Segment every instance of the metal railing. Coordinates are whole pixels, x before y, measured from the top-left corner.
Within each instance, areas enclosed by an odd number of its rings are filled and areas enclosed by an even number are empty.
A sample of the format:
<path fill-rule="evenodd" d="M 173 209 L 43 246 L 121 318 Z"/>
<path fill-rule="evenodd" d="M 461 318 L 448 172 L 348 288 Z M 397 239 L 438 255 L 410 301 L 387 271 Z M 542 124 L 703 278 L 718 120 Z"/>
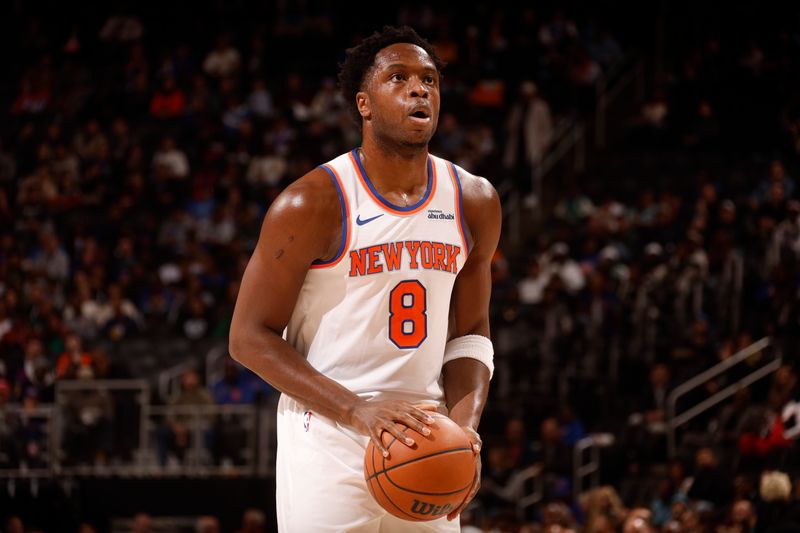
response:
<path fill-rule="evenodd" d="M 608 109 L 614 104 L 621 93 L 634 82 L 635 84 L 635 97 L 637 102 L 641 102 L 644 98 L 644 63 L 639 57 L 620 63 L 617 68 L 611 70 L 599 80 L 596 85 L 595 132 L 595 147 L 601 149 L 606 146 L 607 132 L 607 117 Z"/>
<path fill-rule="evenodd" d="M 258 417 L 256 405 L 163 405 L 148 407 L 149 417 L 144 426 L 142 432 L 145 436 L 145 447 L 141 450 L 144 457 L 152 457 L 150 446 L 152 440 L 158 440 L 157 431 L 175 420 L 187 425 L 192 436 L 191 445 L 183 462 L 178 469 L 183 475 L 205 476 L 226 474 L 234 470 L 255 476 L 259 434 L 257 425 Z M 245 464 L 236 465 L 229 463 L 216 465 L 211 462 L 210 456 L 211 450 L 207 449 L 206 437 L 212 432 L 219 432 L 218 419 L 227 419 L 228 423 L 237 418 L 236 424 L 246 431 L 247 443 L 241 454 Z M 148 472 L 157 473 L 162 471 L 163 467 L 155 461 L 149 460 L 146 465 Z"/>
<path fill-rule="evenodd" d="M 223 361 L 228 355 L 228 346 L 226 342 L 213 347 L 207 352 L 205 360 L 206 378 L 206 383 L 215 383 L 222 378 L 224 373 L 223 366 Z"/>
<path fill-rule="evenodd" d="M 17 479 L 35 479 L 48 477 L 57 459 L 57 451 L 53 445 L 51 436 L 55 434 L 55 425 L 56 417 L 53 416 L 54 410 L 53 406 L 49 405 L 33 407 L 27 407 L 20 405 L 5 405 L 0 413 L 0 424 L 24 424 L 32 420 L 42 420 L 48 440 L 49 446 L 42 458 L 47 460 L 47 467 L 29 465 L 27 459 L 20 459 L 20 466 L 16 468 L 0 468 L 0 478 Z"/>
<path fill-rule="evenodd" d="M 543 189 L 543 183 L 549 173 L 570 153 L 574 153 L 573 164 L 576 172 L 582 172 L 585 166 L 585 125 L 582 121 L 574 117 L 564 117 L 556 122 L 553 132 L 551 147 L 538 166 L 532 169 L 530 178 L 532 194 L 537 204 L 526 206 L 517 186 L 512 180 L 506 180 L 498 185 L 498 193 L 501 199 L 504 222 L 504 231 L 513 246 L 521 243 L 523 231 L 523 208 L 528 207 L 534 208 L 534 216 L 541 212 Z"/>
<path fill-rule="evenodd" d="M 519 520 L 525 519 L 525 513 L 528 508 L 541 502 L 544 497 L 544 478 L 541 466 L 537 465 L 533 465 L 522 470 L 516 474 L 509 484 L 511 488 L 509 496 L 510 500 L 515 502 L 516 510 Z M 529 481 L 532 482 L 531 490 L 526 492 L 526 486 Z"/>
<path fill-rule="evenodd" d="M 550 173 L 572 153 L 573 170 L 577 173 L 584 172 L 586 165 L 586 122 L 576 117 L 564 117 L 557 122 L 553 130 L 551 147 L 537 168 L 533 169 L 531 175 L 532 193 L 536 200 L 534 217 L 540 212 L 543 204 L 544 183 Z M 594 123 L 594 147 L 600 149 L 605 148 L 608 132 L 608 110 L 618 99 L 625 89 L 635 83 L 635 101 L 640 102 L 644 99 L 645 79 L 644 63 L 641 58 L 634 56 L 622 61 L 603 75 L 595 85 L 596 97 Z M 500 183 L 498 190 L 501 198 L 504 217 L 504 230 L 513 246 L 522 242 L 523 224 L 523 210 L 526 206 L 517 188 L 511 181 Z"/>
<path fill-rule="evenodd" d="M 158 393 L 162 401 L 167 401 L 176 394 L 180 389 L 180 384 L 181 378 L 187 371 L 196 370 L 198 366 L 194 360 L 186 360 L 162 371 L 158 375 Z M 205 383 L 213 383 L 210 380 Z"/>
<path fill-rule="evenodd" d="M 12 467 L 0 467 L 0 478 L 7 481 L 81 477 L 179 477 L 183 476 L 270 475 L 274 473 L 275 445 L 275 399 L 265 405 L 153 405 L 150 401 L 150 389 L 146 380 L 109 380 L 87 381 L 60 381 L 56 385 L 54 404 L 33 408 L 21 406 L 4 406 L 3 411 L 6 420 L 20 420 L 41 419 L 43 455 L 36 463 L 27 462 L 22 458 L 14 458 Z M 120 460 L 119 455 L 106 462 L 76 460 L 69 452 L 70 429 L 81 423 L 74 401 L 82 398 L 82 393 L 98 394 L 110 408 L 102 417 L 111 430 L 115 442 L 121 439 L 131 441 L 131 458 Z M 188 429 L 191 439 L 187 460 L 173 468 L 163 466 L 158 460 L 156 450 L 159 428 L 165 427 L 169 420 L 180 420 Z M 122 427 L 114 411 L 125 393 L 134 393 L 135 410 L 128 411 L 130 427 Z M 215 439 L 231 438 L 221 447 L 219 464 L 213 460 L 214 452 L 205 448 L 209 442 L 204 438 L 208 429 Z M 129 397 L 123 402 L 130 403 Z"/>
<path fill-rule="evenodd" d="M 772 344 L 770 338 L 765 337 L 738 352 L 729 358 L 704 371 L 683 383 L 671 391 L 667 399 L 667 438 L 668 450 L 670 457 L 674 456 L 677 448 L 676 439 L 677 428 L 681 426 L 727 398 L 735 394 L 739 390 L 747 386 L 777 370 L 781 365 L 782 359 L 780 353 L 776 353 L 774 359 L 706 399 L 679 414 L 676 412 L 678 400 L 686 394 L 732 368 L 739 363 L 764 350 Z"/>
<path fill-rule="evenodd" d="M 575 172 L 583 172 L 585 165 L 585 147 L 583 143 L 585 135 L 585 124 L 582 120 L 575 118 L 563 119 L 557 124 L 552 137 L 554 141 L 551 148 L 543 159 L 538 171 L 534 170 L 534 175 L 538 173 L 541 179 L 534 178 L 533 189 L 539 196 L 542 192 L 536 190 L 537 182 L 541 182 L 575 147 L 573 162 Z"/>
<path fill-rule="evenodd" d="M 62 472 L 62 440 L 65 429 L 63 425 L 65 418 L 60 411 L 70 404 L 70 393 L 87 392 L 96 392 L 100 394 L 109 394 L 113 392 L 122 392 L 129 391 L 135 393 L 135 399 L 139 405 L 139 427 L 141 428 L 146 420 L 148 415 L 147 411 L 150 404 L 148 384 L 146 380 L 136 379 L 128 380 L 68 380 L 57 382 L 55 389 L 55 408 L 52 429 L 51 440 L 54 456 L 52 467 L 56 473 Z M 138 448 L 142 449 L 147 445 L 144 441 L 145 437 L 141 432 L 138 438 Z"/>
<path fill-rule="evenodd" d="M 599 450 L 599 446 L 596 445 L 594 437 L 587 436 L 576 443 L 573 449 L 573 494 L 576 496 L 584 491 L 583 482 L 586 477 L 590 477 L 590 484 L 591 488 L 597 487 L 599 483 L 600 461 Z M 588 462 L 584 464 L 585 453 L 588 449 L 590 457 Z"/>

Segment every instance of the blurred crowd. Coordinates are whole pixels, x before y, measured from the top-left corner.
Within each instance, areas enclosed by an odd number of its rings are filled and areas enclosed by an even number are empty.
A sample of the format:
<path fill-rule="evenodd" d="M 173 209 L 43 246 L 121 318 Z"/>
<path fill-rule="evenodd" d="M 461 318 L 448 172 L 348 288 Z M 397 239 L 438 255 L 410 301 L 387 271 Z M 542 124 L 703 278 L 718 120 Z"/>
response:
<path fill-rule="evenodd" d="M 800 344 L 800 207 L 795 176 L 800 157 L 797 81 L 800 33 L 792 26 L 761 39 L 747 35 L 705 40 L 677 55 L 664 82 L 657 86 L 630 125 L 621 166 L 559 182 L 558 198 L 522 251 L 504 245 L 493 260 L 492 322 L 498 367 L 486 420 L 483 489 L 465 522 L 491 531 L 752 531 L 797 519 L 797 349 Z M 40 407 L 53 404 L 57 382 L 142 377 L 125 350 L 135 340 L 159 345 L 180 338 L 179 358 L 198 360 L 213 342 L 225 342 L 241 276 L 268 206 L 289 182 L 361 142 L 334 80 L 344 50 L 377 26 L 342 35 L 333 30 L 342 17 L 318 5 L 301 14 L 282 4 L 237 26 L 199 16 L 190 32 L 177 30 L 163 17 L 144 17 L 127 12 L 91 16 L 70 26 L 34 16 L 23 16 L 11 39 L 19 53 L 0 89 L 0 448 L 0 468 L 46 466 L 49 442 Z M 534 174 L 552 147 L 555 124 L 564 117 L 592 118 L 596 84 L 627 57 L 616 27 L 563 9 L 495 8 L 479 3 L 465 8 L 393 7 L 388 20 L 410 24 L 432 41 L 447 64 L 442 84 L 442 114 L 431 152 L 527 194 Z M 65 397 L 64 464 L 104 464 L 131 457 L 131 444 L 118 436 L 132 414 L 130 406 L 96 388 Z M 682 433 L 680 455 L 668 458 L 665 434 L 668 393 L 677 385 L 767 335 L 774 345 L 743 362 L 744 369 L 708 381 L 679 406 L 687 408 L 718 392 L 778 354 L 784 359 L 779 371 L 693 420 Z M 178 415 L 164 417 L 153 437 L 159 465 L 182 465 L 200 438 L 209 463 L 241 463 L 243 428 L 210 419 L 199 433 Z M 204 383 L 202 368 L 184 372 L 177 393 L 154 401 L 177 406 L 252 405 L 272 390 L 228 359 L 219 381 Z M 599 430 L 614 434 L 602 475 L 615 485 L 579 493 L 573 485 L 573 446 Z M 520 510 L 515 503 L 530 490 L 530 473 L 544 479 L 542 505 Z"/>
<path fill-rule="evenodd" d="M 280 47 L 311 28 L 291 27 L 292 13 L 279 13 L 276 28 L 210 32 L 178 39 L 163 22 L 126 13 L 74 26 L 67 34 L 50 20 L 30 16 L 22 22 L 16 39 L 20 62 L 3 113 L 0 147 L 0 358 L 0 403 L 33 409 L 54 402 L 54 384 L 61 380 L 101 380 L 140 376 L 125 355 L 132 339 L 148 339 L 156 345 L 169 337 L 183 338 L 189 358 L 207 341 L 225 341 L 242 271 L 257 239 L 261 220 L 274 197 L 293 179 L 360 143 L 359 133 L 334 83 L 338 58 L 350 41 L 339 42 L 321 11 L 315 28 L 323 41 L 340 44 L 338 54 L 317 71 L 288 62 Z M 487 22 L 473 13 L 465 30 L 456 33 L 448 22 L 452 13 L 402 8 L 395 16 L 429 36 L 448 65 L 443 89 L 445 105 L 434 151 L 497 180 L 517 176 L 523 184 L 548 147 L 554 113 L 568 114 L 583 104 L 576 96 L 623 56 L 611 33 L 592 20 L 581 27 L 561 10 L 541 14 L 529 8 L 497 13 Z M 117 405 L 103 390 L 78 394 L 65 440 L 67 454 L 80 463 L 106 463 L 113 447 L 111 421 Z M 0 457 L 0 463 L 38 465 L 21 450 L 31 448 L 44 455 L 41 431 L 22 439 L 24 415 L 6 427 Z M 159 436 L 160 460 L 165 464 L 168 450 L 187 446 L 181 426 L 172 425 Z M 528 53 L 543 57 L 541 62 L 501 78 L 499 74 Z M 204 384 L 221 395 L 214 404 L 231 400 L 219 388 L 222 382 Z M 506 136 L 520 142 L 501 152 L 498 141 Z M 542 96 L 543 91 L 554 94 L 554 112 Z M 239 401 L 252 402 L 253 394 L 244 393 Z M 213 20 L 197 21 L 213 28 Z M 498 157 L 506 164 L 495 168 Z"/>
<path fill-rule="evenodd" d="M 147 513 L 138 513 L 128 519 L 117 520 L 118 526 L 115 530 L 127 533 L 219 533 L 225 531 L 231 531 L 235 533 L 267 533 L 270 529 L 264 512 L 255 508 L 247 508 L 242 514 L 240 528 L 224 530 L 220 520 L 211 514 L 203 515 L 193 518 L 164 518 L 154 517 Z M 5 531 L 9 533 L 42 533 L 41 529 L 27 526 L 23 520 L 18 515 L 12 515 L 5 523 Z M 75 529 L 79 533 L 98 533 L 99 529 L 88 522 L 83 522 Z"/>
<path fill-rule="evenodd" d="M 494 264 L 493 333 L 501 348 L 495 393 L 502 399 L 535 398 L 522 408 L 512 410 L 486 447 L 483 484 L 472 522 L 497 531 L 795 531 L 800 529 L 800 457 L 798 453 L 798 349 L 800 345 L 800 205 L 796 177 L 800 156 L 796 142 L 800 36 L 796 20 L 777 23 L 762 34 L 754 23 L 749 32 L 708 35 L 708 31 L 680 45 L 664 78 L 631 121 L 619 151 L 594 167 L 591 176 L 566 176 L 548 219 L 517 258 L 498 253 Z M 680 384 L 729 358 L 767 335 L 771 344 L 677 399 L 678 414 L 734 386 L 733 396 L 699 413 L 678 429 L 677 453 L 671 457 L 667 445 L 670 393 Z M 615 444 L 600 451 L 608 486 L 581 493 L 574 477 L 576 437 L 611 432 Z M 735 388 L 738 382 L 777 357 L 783 358 L 778 370 L 747 387 Z M 520 495 L 536 494 L 530 485 L 533 474 L 543 476 L 541 507 L 519 508 Z"/>

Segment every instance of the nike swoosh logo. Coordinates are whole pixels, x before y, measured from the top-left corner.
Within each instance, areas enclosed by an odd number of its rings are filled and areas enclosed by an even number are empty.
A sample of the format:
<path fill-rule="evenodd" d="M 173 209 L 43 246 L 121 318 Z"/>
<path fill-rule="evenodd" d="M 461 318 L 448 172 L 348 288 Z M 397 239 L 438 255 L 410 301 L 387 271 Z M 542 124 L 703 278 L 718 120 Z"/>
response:
<path fill-rule="evenodd" d="M 362 226 L 382 216 L 384 214 L 380 214 L 370 218 L 366 219 L 361 219 L 359 214 L 356 221 L 357 225 Z"/>

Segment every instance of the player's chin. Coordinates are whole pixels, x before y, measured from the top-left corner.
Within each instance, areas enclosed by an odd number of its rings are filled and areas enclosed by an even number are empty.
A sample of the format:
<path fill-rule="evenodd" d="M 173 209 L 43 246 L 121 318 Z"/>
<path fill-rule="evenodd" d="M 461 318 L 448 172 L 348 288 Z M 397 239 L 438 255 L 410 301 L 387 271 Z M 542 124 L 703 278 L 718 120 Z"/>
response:
<path fill-rule="evenodd" d="M 433 136 L 434 130 L 430 127 L 425 129 L 415 129 L 407 132 L 403 137 L 402 144 L 412 147 L 423 147 L 428 145 Z"/>

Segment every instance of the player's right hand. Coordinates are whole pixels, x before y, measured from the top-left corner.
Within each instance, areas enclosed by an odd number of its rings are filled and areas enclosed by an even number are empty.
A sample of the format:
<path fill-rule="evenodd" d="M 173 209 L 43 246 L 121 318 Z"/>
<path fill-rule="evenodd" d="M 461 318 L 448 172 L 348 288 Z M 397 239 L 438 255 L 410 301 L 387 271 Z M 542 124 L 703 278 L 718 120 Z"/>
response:
<path fill-rule="evenodd" d="M 395 437 L 404 444 L 410 447 L 415 444 L 413 438 L 406 434 L 395 422 L 399 422 L 424 435 L 430 434 L 430 430 L 426 424 L 432 424 L 435 419 L 426 411 L 435 411 L 436 406 L 428 404 L 420 405 L 414 405 L 405 401 L 393 400 L 372 401 L 360 400 L 351 412 L 350 425 L 360 433 L 370 437 L 375 447 L 381 452 L 384 457 L 388 457 L 389 453 L 381 439 L 382 432 L 386 431 Z"/>

